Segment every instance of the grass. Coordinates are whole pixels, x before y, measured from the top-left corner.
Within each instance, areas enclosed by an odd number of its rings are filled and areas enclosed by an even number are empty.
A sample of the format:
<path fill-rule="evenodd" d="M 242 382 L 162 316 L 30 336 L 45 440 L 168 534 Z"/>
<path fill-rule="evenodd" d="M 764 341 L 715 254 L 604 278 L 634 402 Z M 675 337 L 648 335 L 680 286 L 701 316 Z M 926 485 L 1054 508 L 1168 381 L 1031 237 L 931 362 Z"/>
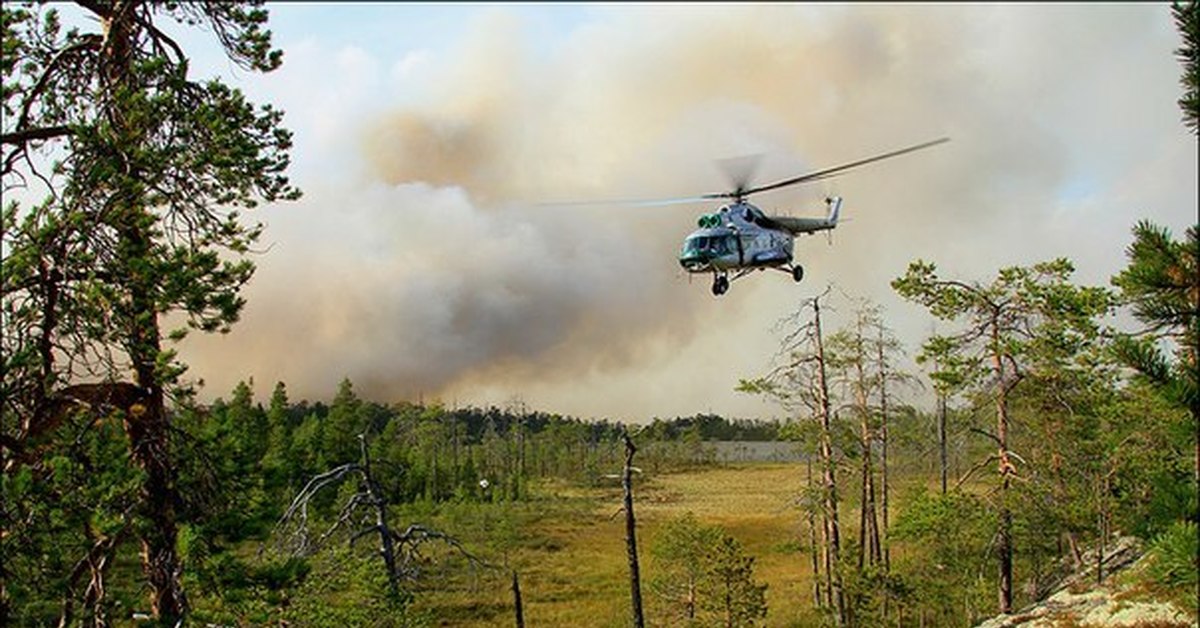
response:
<path fill-rule="evenodd" d="M 438 523 L 460 535 L 470 547 L 488 546 L 489 561 L 519 571 L 526 625 L 618 627 L 629 626 L 630 598 L 620 487 L 615 485 L 590 489 L 580 489 L 551 484 L 538 487 L 534 501 L 476 507 L 476 512 L 437 513 Z M 809 602 L 810 578 L 807 557 L 795 551 L 801 513 L 792 505 L 803 481 L 800 468 L 794 464 L 751 464 L 660 476 L 634 485 L 643 601 L 648 625 L 662 625 L 658 604 L 647 586 L 656 568 L 649 550 L 664 522 L 690 511 L 701 521 L 720 525 L 739 540 L 755 559 L 755 578 L 769 585 L 767 626 L 801 626 L 810 615 Z M 452 575 L 430 581 L 417 596 L 417 608 L 434 617 L 438 625 L 472 627 L 513 625 L 509 570 L 497 568 L 474 578 Z M 511 528 L 507 541 L 496 542 L 496 523 L 503 518 Z"/>

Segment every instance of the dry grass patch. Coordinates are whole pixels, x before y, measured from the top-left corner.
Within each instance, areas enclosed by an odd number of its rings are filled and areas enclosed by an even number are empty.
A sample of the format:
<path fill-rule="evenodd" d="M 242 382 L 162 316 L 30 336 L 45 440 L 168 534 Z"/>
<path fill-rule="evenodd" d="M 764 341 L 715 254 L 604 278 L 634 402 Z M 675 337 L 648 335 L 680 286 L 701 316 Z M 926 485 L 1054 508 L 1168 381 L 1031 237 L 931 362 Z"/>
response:
<path fill-rule="evenodd" d="M 801 513 L 793 505 L 803 480 L 803 469 L 796 464 L 758 464 L 707 469 L 637 480 L 634 487 L 644 605 L 648 625 L 664 625 L 656 616 L 659 606 L 648 586 L 656 568 L 650 551 L 664 522 L 690 512 L 706 523 L 720 524 L 744 545 L 747 553 L 755 557 L 755 578 L 769 585 L 767 626 L 800 626 L 809 611 L 811 580 L 807 556 L 796 551 Z M 620 485 L 615 484 L 589 489 L 550 483 L 537 488 L 538 501 L 509 509 L 516 529 L 515 540 L 507 550 L 507 566 L 519 570 L 527 626 L 623 627 L 629 625 L 630 600 Z M 425 590 L 418 597 L 418 606 L 436 617 L 439 625 L 478 628 L 512 624 L 511 593 L 508 571 L 482 575 L 475 582 Z"/>

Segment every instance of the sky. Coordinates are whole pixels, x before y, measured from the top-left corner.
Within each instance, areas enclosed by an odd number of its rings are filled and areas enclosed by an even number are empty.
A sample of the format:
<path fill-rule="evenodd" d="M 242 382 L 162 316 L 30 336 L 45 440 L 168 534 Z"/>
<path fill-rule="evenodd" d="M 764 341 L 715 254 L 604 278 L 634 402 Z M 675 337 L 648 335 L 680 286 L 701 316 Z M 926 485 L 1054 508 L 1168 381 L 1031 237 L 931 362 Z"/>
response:
<path fill-rule="evenodd" d="M 185 34 L 196 76 L 220 76 L 258 102 L 280 107 L 295 138 L 291 177 L 305 193 L 300 201 L 264 206 L 248 216 L 267 225 L 242 319 L 228 335 L 190 336 L 180 354 L 208 396 L 226 395 L 238 381 L 252 378 L 261 400 L 282 380 L 293 399 L 329 399 L 345 377 L 365 399 L 502 406 L 518 402 L 534 410 L 634 422 L 711 412 L 741 418 L 780 418 L 784 413 L 764 400 L 735 391 L 738 381 L 768 372 L 784 333 L 778 322 L 831 286 L 827 330 L 848 322 L 858 299 L 873 300 L 911 353 L 936 327 L 926 311 L 898 297 L 888 285 L 915 259 L 931 260 L 946 277 L 987 282 L 999 268 L 1068 257 L 1080 283 L 1105 285 L 1123 266 L 1135 221 L 1151 219 L 1180 237 L 1197 216 L 1197 143 L 1180 121 L 1178 37 L 1167 4 L 718 4 L 555 4 L 269 3 L 274 43 L 284 51 L 284 66 L 266 76 L 239 70 L 220 57 L 206 33 Z M 950 143 L 850 171 L 841 177 L 751 197 L 767 213 L 821 216 L 827 194 L 844 196 L 843 223 L 831 234 L 798 238 L 795 255 L 807 272 L 799 285 L 780 272 L 753 273 L 720 298 L 710 294 L 711 277 L 682 274 L 675 255 L 709 204 L 637 207 L 603 204 L 564 206 L 545 202 L 690 196 L 730 189 L 720 159 L 761 154 L 754 182 L 762 184 L 943 136 Z"/>

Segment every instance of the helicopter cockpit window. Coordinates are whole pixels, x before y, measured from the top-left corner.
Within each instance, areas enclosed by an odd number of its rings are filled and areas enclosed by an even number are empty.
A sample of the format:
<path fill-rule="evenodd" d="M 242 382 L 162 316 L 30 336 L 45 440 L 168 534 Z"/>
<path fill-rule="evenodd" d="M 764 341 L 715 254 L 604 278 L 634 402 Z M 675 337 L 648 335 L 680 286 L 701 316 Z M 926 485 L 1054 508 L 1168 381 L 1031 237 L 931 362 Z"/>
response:
<path fill-rule="evenodd" d="M 717 256 L 725 255 L 730 253 L 736 245 L 732 235 L 724 235 L 720 236 L 694 236 L 687 239 L 684 243 L 683 254 L 689 254 L 702 253 Z"/>

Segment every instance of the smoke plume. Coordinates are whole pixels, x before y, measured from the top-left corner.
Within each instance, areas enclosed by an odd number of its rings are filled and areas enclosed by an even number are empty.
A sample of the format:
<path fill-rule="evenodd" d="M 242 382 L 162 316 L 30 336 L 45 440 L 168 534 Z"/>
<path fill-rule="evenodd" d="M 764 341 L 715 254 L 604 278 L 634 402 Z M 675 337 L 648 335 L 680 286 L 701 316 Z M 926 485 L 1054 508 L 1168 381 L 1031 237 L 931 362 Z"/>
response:
<path fill-rule="evenodd" d="M 1069 6 L 766 5 L 616 6 L 574 30 L 550 54 L 525 35 L 523 22 L 499 8 L 481 13 L 461 46 L 424 68 L 420 98 L 373 103 L 330 151 L 297 158 L 307 164 L 340 159 L 355 163 L 353 174 L 307 166 L 301 203 L 264 211 L 271 246 L 249 291 L 246 315 L 231 337 L 190 340 L 188 358 L 217 394 L 248 375 L 264 386 L 283 379 L 295 396 L 326 397 L 343 376 L 372 398 L 479 401 L 490 396 L 527 395 L 553 410 L 639 419 L 655 414 L 750 409 L 731 392 L 738 379 L 761 372 L 779 338 L 770 327 L 800 301 L 832 284 L 887 305 L 900 332 L 918 340 L 930 323 L 896 301 L 887 284 L 918 256 L 965 276 L 985 277 L 1000 266 L 1066 255 L 1093 269 L 1086 280 L 1102 282 L 1120 264 L 1119 249 L 1139 211 L 1159 210 L 1168 224 L 1187 221 L 1178 204 L 1195 209 L 1195 155 L 1188 164 L 1185 131 L 1172 129 L 1175 76 L 1167 11 L 1145 6 Z M 866 167 L 826 182 L 753 197 L 768 214 L 821 215 L 825 194 L 843 194 L 848 222 L 826 237 L 800 238 L 796 251 L 808 274 L 801 287 L 779 272 L 754 273 L 717 301 L 708 293 L 710 278 L 682 276 L 674 258 L 681 241 L 710 205 L 655 207 L 552 202 L 685 196 L 728 190 L 732 185 L 714 160 L 761 154 L 754 182 L 762 184 L 945 135 L 952 143 Z M 1107 199 L 1111 176 L 1133 181 L 1152 167 L 1143 156 L 1166 152 L 1183 163 Z M 1191 167 L 1190 189 L 1163 182 Z M 1066 241 L 1086 225 L 1096 242 Z"/>

